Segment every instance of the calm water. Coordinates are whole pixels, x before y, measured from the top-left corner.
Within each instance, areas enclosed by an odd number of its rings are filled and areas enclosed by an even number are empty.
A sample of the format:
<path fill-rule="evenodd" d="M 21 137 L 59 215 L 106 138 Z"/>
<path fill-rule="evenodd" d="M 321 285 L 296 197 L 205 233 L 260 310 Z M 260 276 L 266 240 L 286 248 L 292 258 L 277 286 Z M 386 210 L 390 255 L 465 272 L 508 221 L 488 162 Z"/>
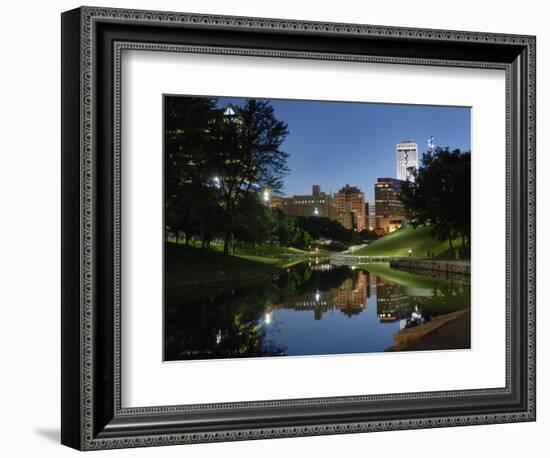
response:
<path fill-rule="evenodd" d="M 375 352 L 383 351 L 393 344 L 393 334 L 404 328 L 424 323 L 436 316 L 469 307 L 470 303 L 470 285 L 463 283 L 457 283 L 417 276 L 412 276 L 398 283 L 375 274 L 376 265 L 372 266 L 371 271 L 345 266 L 336 266 L 318 259 L 290 268 L 278 278 L 257 284 L 219 293 L 205 292 L 194 293 L 194 299 L 166 304 L 165 329 L 165 360 L 174 360 L 297 355 L 318 355 Z"/>

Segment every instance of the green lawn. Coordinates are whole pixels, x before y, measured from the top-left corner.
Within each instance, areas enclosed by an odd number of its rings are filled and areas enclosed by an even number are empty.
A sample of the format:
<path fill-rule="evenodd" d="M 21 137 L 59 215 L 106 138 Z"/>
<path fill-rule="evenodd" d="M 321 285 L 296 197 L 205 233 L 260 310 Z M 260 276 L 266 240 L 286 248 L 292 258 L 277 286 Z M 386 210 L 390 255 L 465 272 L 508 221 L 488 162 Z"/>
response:
<path fill-rule="evenodd" d="M 259 263 L 260 257 L 246 259 L 239 256 L 225 256 L 218 252 L 210 250 L 202 250 L 192 247 L 186 247 L 180 244 L 165 242 L 165 285 L 167 289 L 192 288 L 201 288 L 207 286 L 222 286 L 259 280 L 268 276 L 272 276 L 281 272 L 281 268 L 275 265 L 273 258 L 269 259 L 262 258 Z"/>
<path fill-rule="evenodd" d="M 430 235 L 430 228 L 425 226 L 421 226 L 415 229 L 410 227 L 402 228 L 375 241 L 369 245 L 353 253 L 354 255 L 371 256 L 409 256 L 409 249 L 412 250 L 411 256 L 426 257 L 428 251 L 433 252 L 435 257 L 442 258 L 448 257 L 449 253 L 449 246 L 447 241 L 439 241 Z M 460 240 L 456 240 L 452 242 L 456 248 L 460 246 Z"/>
<path fill-rule="evenodd" d="M 315 253 L 303 250 L 297 248 L 280 246 L 273 244 L 261 243 L 254 246 L 255 247 L 238 246 L 234 253 L 238 255 L 267 256 L 294 255 L 310 255 Z M 223 243 L 212 242 L 211 245 L 211 250 L 221 252 L 223 251 Z M 191 241 L 189 245 L 196 248 L 200 248 L 200 242 L 195 242 Z M 184 244 L 184 242 L 180 240 L 179 244 Z"/>
<path fill-rule="evenodd" d="M 294 255 L 308 255 L 312 253 L 310 252 L 296 248 L 291 247 L 287 247 L 263 243 L 261 244 L 257 244 L 253 247 L 237 247 L 235 254 L 238 255 L 266 256 Z M 222 245 L 220 249 L 224 249 Z"/>

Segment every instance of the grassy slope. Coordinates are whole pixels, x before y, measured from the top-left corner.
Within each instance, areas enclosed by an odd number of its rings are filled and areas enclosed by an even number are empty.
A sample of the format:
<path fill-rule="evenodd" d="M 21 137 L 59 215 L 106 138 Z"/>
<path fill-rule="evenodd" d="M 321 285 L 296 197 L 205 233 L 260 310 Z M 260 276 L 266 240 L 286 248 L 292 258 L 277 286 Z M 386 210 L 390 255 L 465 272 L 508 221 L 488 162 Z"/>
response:
<path fill-rule="evenodd" d="M 279 273 L 281 268 L 266 263 L 234 256 L 224 256 L 218 252 L 194 248 L 167 242 L 165 246 L 165 280 L 166 288 L 194 288 L 215 285 L 219 286 L 256 280 Z"/>
<path fill-rule="evenodd" d="M 254 248 L 239 246 L 234 253 L 236 257 L 265 264 L 276 265 L 280 267 L 286 267 L 301 262 L 306 257 L 317 257 L 328 256 L 328 252 L 324 251 L 315 252 L 302 250 L 297 248 L 272 245 L 265 243 L 260 244 L 256 244 Z M 211 243 L 211 250 L 207 251 L 210 255 L 212 252 L 221 253 L 223 250 L 223 244 L 219 243 Z M 190 247 L 199 248 L 200 242 L 191 242 Z M 181 240 L 177 246 L 185 247 Z M 168 242 L 175 246 L 175 242 Z"/>
<path fill-rule="evenodd" d="M 283 247 L 276 245 L 272 245 L 265 243 L 260 244 L 256 244 L 254 249 L 239 246 L 236 250 L 236 255 L 268 256 L 308 254 L 312 253 L 297 248 L 289 247 Z M 213 251 L 223 251 L 223 244 L 214 242 L 210 246 Z M 191 242 L 190 245 L 199 248 L 200 246 L 200 242 Z M 183 245 L 183 241 L 178 242 Z"/>
<path fill-rule="evenodd" d="M 433 252 L 436 257 L 440 256 L 444 257 L 449 248 L 447 241 L 439 241 L 430 235 L 430 227 L 422 226 L 415 229 L 411 228 L 402 228 L 377 240 L 366 247 L 353 253 L 357 255 L 372 256 L 409 256 L 408 250 L 412 249 L 412 256 L 417 256 L 422 257 L 427 256 L 428 251 Z M 459 246 L 459 241 L 455 240 L 455 246 Z"/>

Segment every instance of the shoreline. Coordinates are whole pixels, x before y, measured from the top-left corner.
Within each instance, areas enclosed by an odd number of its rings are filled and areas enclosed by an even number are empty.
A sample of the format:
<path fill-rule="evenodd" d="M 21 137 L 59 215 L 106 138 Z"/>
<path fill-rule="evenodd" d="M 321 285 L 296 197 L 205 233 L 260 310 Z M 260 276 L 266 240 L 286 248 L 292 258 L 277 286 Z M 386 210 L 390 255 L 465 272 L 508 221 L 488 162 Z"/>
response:
<path fill-rule="evenodd" d="M 394 334 L 394 344 L 385 350 L 389 352 L 400 351 L 446 350 L 455 349 L 470 349 L 471 345 L 471 312 L 469 308 L 437 317 L 431 321 L 422 325 L 402 330 Z"/>
<path fill-rule="evenodd" d="M 463 280 L 469 279 L 471 274 L 471 269 L 470 262 L 457 260 L 455 261 L 439 260 L 423 258 L 402 258 L 389 261 L 390 268 L 406 272 L 432 276 L 437 278 Z"/>

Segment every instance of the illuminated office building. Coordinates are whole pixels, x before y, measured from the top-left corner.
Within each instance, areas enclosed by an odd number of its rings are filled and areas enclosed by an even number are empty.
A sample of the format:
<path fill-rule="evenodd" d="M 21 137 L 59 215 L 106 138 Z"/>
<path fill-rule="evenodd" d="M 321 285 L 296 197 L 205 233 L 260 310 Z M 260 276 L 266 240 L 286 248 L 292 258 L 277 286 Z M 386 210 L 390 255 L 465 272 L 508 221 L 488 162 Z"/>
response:
<path fill-rule="evenodd" d="M 322 192 L 319 185 L 312 185 L 312 194 L 306 195 L 296 195 L 289 197 L 280 198 L 281 200 L 277 202 L 277 207 L 279 208 L 287 214 L 293 216 L 311 216 L 326 217 L 330 219 L 336 219 L 336 211 L 333 197 L 329 194 Z"/>
<path fill-rule="evenodd" d="M 373 230 L 379 235 L 383 235 L 392 232 L 401 227 L 405 218 L 405 209 L 399 198 L 399 192 L 402 181 L 392 178 L 379 178 L 374 186 L 375 198 L 375 214 Z"/>
<path fill-rule="evenodd" d="M 411 173 L 412 170 L 418 170 L 418 147 L 417 143 L 407 140 L 396 145 L 397 178 L 398 179 L 404 181 L 414 181 L 414 177 Z"/>
<path fill-rule="evenodd" d="M 334 200 L 336 208 L 336 218 L 338 222 L 348 229 L 355 230 L 359 232 L 366 228 L 365 199 L 364 193 L 357 187 L 347 185 L 334 195 Z"/>

